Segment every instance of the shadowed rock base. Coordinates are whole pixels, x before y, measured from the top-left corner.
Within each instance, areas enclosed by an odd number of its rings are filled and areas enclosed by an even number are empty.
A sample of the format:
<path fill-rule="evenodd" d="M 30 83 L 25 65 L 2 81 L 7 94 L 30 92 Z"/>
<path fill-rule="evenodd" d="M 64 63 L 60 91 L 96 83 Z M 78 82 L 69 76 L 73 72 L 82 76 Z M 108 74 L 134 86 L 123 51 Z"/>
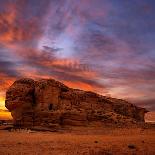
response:
<path fill-rule="evenodd" d="M 31 79 L 21 79 L 14 82 L 10 87 L 6 93 L 6 99 L 5 104 L 6 108 L 10 111 L 13 117 L 14 126 L 19 127 L 25 128 L 40 127 L 45 127 L 51 129 L 59 129 L 66 126 L 100 126 L 108 124 L 117 125 L 135 124 L 140 122 L 144 123 L 144 114 L 147 112 L 146 109 L 138 107 L 124 100 L 103 96 L 92 92 L 75 89 L 70 88 L 59 82 L 52 79 L 35 81 Z"/>

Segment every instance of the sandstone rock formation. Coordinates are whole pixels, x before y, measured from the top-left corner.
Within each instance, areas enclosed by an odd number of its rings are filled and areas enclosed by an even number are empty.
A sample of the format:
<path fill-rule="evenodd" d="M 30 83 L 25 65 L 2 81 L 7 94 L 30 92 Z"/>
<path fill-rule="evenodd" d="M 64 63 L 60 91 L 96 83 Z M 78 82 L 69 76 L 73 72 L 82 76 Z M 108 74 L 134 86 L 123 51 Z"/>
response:
<path fill-rule="evenodd" d="M 13 117 L 14 125 L 20 127 L 25 127 L 27 128 L 40 126 L 49 128 L 53 128 L 67 126 L 87 126 L 97 124 L 122 124 L 129 123 L 144 122 L 144 114 L 147 112 L 146 109 L 138 107 L 126 101 L 119 99 L 103 96 L 92 92 L 75 89 L 70 88 L 59 82 L 52 79 L 35 81 L 31 79 L 21 79 L 14 82 L 10 87 L 6 93 L 6 100 L 5 104 L 6 108 L 10 111 Z"/>

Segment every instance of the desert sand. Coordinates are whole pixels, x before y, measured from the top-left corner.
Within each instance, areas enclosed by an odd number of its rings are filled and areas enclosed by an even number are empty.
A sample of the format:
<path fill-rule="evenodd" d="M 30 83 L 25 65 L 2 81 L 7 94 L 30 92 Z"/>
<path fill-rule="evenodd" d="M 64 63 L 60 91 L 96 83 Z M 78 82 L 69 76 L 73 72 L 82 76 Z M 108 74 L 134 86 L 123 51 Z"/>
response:
<path fill-rule="evenodd" d="M 105 155 L 119 155 L 123 154 L 140 155 L 155 155 L 155 129 L 153 128 L 148 129 L 136 128 L 127 129 L 123 128 L 105 128 L 95 129 L 77 128 L 70 131 L 48 132 L 29 131 L 25 130 L 15 131 L 0 130 L 0 155 Z"/>

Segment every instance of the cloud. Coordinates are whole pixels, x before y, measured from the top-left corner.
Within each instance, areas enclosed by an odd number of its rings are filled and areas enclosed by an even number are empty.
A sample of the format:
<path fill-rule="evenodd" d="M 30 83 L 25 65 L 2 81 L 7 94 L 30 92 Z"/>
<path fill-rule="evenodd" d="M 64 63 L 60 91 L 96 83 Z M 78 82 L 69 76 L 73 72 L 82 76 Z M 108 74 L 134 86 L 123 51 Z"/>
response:
<path fill-rule="evenodd" d="M 0 112 L 8 112 L 8 110 L 0 109 Z"/>
<path fill-rule="evenodd" d="M 45 78 L 55 78 L 65 83 L 69 86 L 98 92 L 104 94 L 110 94 L 115 97 L 121 98 L 125 98 L 137 104 L 153 109 L 154 91 L 155 83 L 154 79 L 155 75 L 155 63 L 154 44 L 155 40 L 154 5 L 154 1 L 147 1 L 143 0 L 140 2 L 136 0 L 126 1 L 121 0 L 116 2 L 115 0 L 108 1 L 106 0 L 78 0 L 80 1 L 62 0 L 48 0 L 44 1 L 38 0 L 18 0 L 6 1 L 2 0 L 0 3 L 0 65 L 4 67 L 0 68 L 1 81 L 1 93 L 5 91 L 14 80 L 20 77 Z"/>
<path fill-rule="evenodd" d="M 35 76 L 39 74 L 41 78 L 41 76 L 52 77 L 58 79 L 62 81 L 66 81 L 66 83 L 76 83 L 80 82 L 84 84 L 89 85 L 92 87 L 97 88 L 104 88 L 104 85 L 101 84 L 94 80 L 94 77 L 96 80 L 96 73 L 94 72 L 93 71 L 89 65 L 87 64 L 82 63 L 80 60 L 69 59 L 65 59 L 56 57 L 55 49 L 54 51 L 50 51 L 53 49 L 49 48 L 51 49 L 46 51 L 44 50 L 40 50 L 30 49 L 26 49 L 27 53 L 23 51 L 24 54 L 22 55 L 23 59 L 23 61 L 22 61 L 25 66 L 29 67 L 27 71 L 24 70 L 26 76 L 29 71 L 30 68 L 33 68 L 34 74 L 34 76 L 31 71 L 31 76 L 33 77 L 37 77 L 39 76 Z"/>
<path fill-rule="evenodd" d="M 0 67 L 1 65 L 0 69 L 0 73 L 2 73 L 8 76 L 12 77 L 16 77 L 20 76 L 20 74 L 17 70 L 18 63 L 13 61 L 12 59 L 14 58 L 10 55 L 9 56 L 9 52 L 5 49 L 1 47 L 0 56 Z"/>
<path fill-rule="evenodd" d="M 137 101 L 134 102 L 139 106 L 147 108 L 149 111 L 155 111 L 155 99 L 147 99 L 145 100 L 135 102 Z"/>
<path fill-rule="evenodd" d="M 45 2 L 37 1 L 33 1 L 33 4 L 35 8 L 35 14 L 33 11 L 33 7 L 31 6 L 31 2 L 29 1 L 21 0 L 23 1 L 17 0 L 13 0 L 15 1 L 5 2 L 5 3 L 3 11 L 0 11 L 0 43 L 6 45 L 6 46 L 14 43 L 29 42 L 29 41 L 38 40 L 41 36 L 43 32 L 43 26 L 40 22 L 44 17 L 46 13 L 45 9 L 49 7 L 48 6 L 49 2 L 48 0 Z M 41 13 L 40 10 L 42 6 L 46 7 L 43 9 L 42 10 L 42 14 L 39 13 Z M 36 6 L 37 4 L 37 8 Z"/>

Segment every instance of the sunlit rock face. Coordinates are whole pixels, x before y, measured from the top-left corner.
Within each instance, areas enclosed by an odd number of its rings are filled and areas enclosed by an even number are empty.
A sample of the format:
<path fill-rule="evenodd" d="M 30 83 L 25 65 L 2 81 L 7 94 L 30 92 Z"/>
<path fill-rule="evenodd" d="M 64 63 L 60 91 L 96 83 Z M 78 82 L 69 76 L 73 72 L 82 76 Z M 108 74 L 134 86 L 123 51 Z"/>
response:
<path fill-rule="evenodd" d="M 26 127 L 26 128 L 38 126 L 42 127 L 46 127 L 51 129 L 56 127 L 60 128 L 66 126 L 81 126 L 115 124 L 122 124 L 144 122 L 144 116 L 147 111 L 143 108 L 137 107 L 134 105 L 123 100 L 104 96 L 102 96 L 92 92 L 84 91 L 70 88 L 59 82 L 52 79 L 35 81 L 31 79 L 21 79 L 14 82 L 10 87 L 6 93 L 6 100 L 5 105 L 7 109 L 11 112 L 14 121 L 14 125 L 18 127 Z"/>

